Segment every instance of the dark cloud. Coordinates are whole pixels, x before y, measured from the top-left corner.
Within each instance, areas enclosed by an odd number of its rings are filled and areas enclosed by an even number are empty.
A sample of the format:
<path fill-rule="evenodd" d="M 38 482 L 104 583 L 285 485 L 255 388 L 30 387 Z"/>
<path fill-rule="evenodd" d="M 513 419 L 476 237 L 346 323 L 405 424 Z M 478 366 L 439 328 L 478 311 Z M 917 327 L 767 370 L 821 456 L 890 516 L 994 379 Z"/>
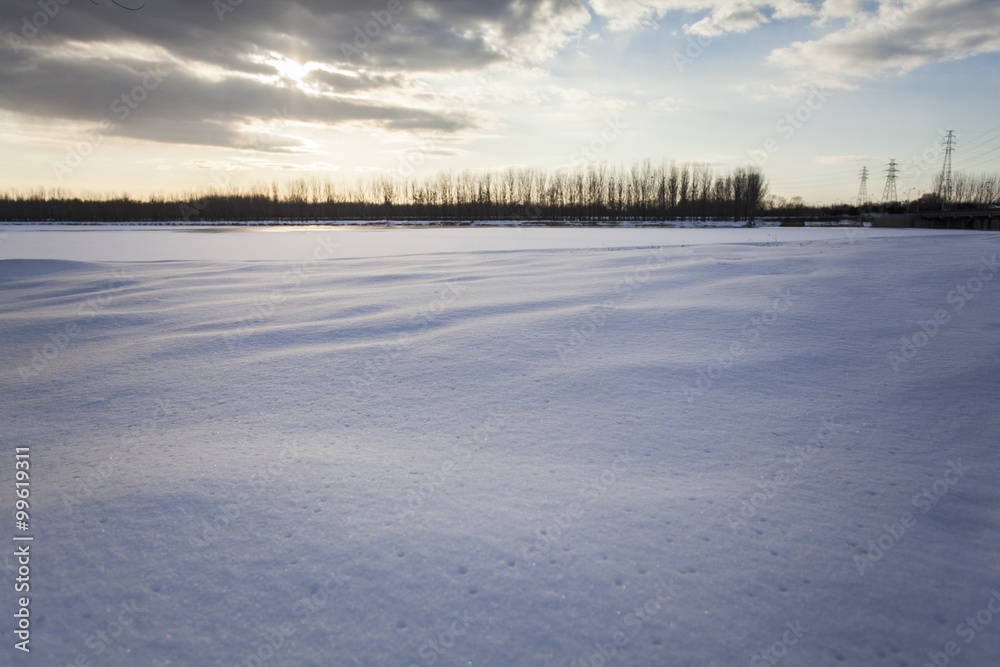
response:
<path fill-rule="evenodd" d="M 327 91 L 337 93 L 346 94 L 364 91 L 409 87 L 409 83 L 406 78 L 399 74 L 388 76 L 363 72 L 351 74 L 321 70 L 314 70 L 306 78 L 307 82 L 321 85 Z"/>
<path fill-rule="evenodd" d="M 118 123 L 117 134 L 158 141 L 227 146 L 241 146 L 245 124 L 273 119 L 276 109 L 285 109 L 292 120 L 334 125 L 362 121 L 379 128 L 449 133 L 475 126 L 474 118 L 442 108 L 409 108 L 379 93 L 407 88 L 418 73 L 478 70 L 508 58 L 505 40 L 519 39 L 535 30 L 544 36 L 545 22 L 560 4 L 572 9 L 572 4 L 549 0 L 487 0 L 483 2 L 384 0 L 242 2 L 235 6 L 207 0 L 146 1 L 143 10 L 126 11 L 105 0 L 96 5 L 84 0 L 50 1 L 7 0 L 0 5 L 0 83 L 2 108 L 40 118 L 97 121 L 106 117 Z M 316 62 L 357 76 L 315 69 L 306 81 L 316 87 L 310 93 L 278 78 L 279 70 L 268 59 L 272 53 L 301 63 Z M 136 92 L 145 99 L 123 119 L 122 98 Z M 155 88 L 142 92 L 144 78 L 149 83 L 149 67 L 166 74 Z M 295 145 L 273 145 L 273 151 L 291 150 Z M 486 27 L 495 38 L 486 40 Z"/>

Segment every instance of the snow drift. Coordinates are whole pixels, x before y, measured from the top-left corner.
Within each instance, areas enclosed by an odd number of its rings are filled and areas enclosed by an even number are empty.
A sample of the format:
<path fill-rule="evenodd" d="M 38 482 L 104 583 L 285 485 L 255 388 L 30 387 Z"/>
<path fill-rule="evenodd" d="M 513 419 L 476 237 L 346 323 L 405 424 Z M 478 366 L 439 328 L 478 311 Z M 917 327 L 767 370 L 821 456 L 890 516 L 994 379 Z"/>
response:
<path fill-rule="evenodd" d="M 185 665 L 868 665 L 993 664 L 1000 660 L 1000 510 L 997 390 L 1000 365 L 1000 237 L 988 234 L 835 239 L 594 251 L 528 250 L 292 261 L 70 262 L 0 261 L 2 440 L 6 450 L 30 447 L 32 488 L 31 655 L 16 650 L 9 630 L 0 650 L 2 664 Z M 2 562 L 2 612 L 12 627 L 17 567 L 12 546 Z M 5 465 L 4 506 L 14 510 L 13 454 Z"/>

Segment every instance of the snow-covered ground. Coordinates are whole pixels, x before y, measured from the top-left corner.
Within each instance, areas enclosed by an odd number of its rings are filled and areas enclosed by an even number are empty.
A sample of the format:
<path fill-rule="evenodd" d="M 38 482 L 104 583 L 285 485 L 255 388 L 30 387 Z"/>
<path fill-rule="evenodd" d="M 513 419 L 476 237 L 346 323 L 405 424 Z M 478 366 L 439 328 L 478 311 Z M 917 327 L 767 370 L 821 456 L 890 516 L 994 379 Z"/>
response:
<path fill-rule="evenodd" d="M 25 231 L 0 229 L 0 292 L 0 436 L 5 458 L 0 484 L 8 546 L 0 560 L 1 665 L 554 665 L 1000 665 L 1000 381 L 1000 235 L 974 232 L 920 233 L 891 230 L 423 230 L 218 233 Z M 30 535 L 30 655 L 14 649 L 17 564 L 12 537 Z M 14 528 L 15 447 L 30 448 L 30 530 Z M 564 231 L 579 237 L 532 237 L 535 232 Z M 463 246 L 466 233 L 495 235 Z"/>
<path fill-rule="evenodd" d="M 438 253 L 517 250 L 596 249 L 649 246 L 683 246 L 722 243 L 743 243 L 772 244 L 780 242 L 875 239 L 917 235 L 937 235 L 948 232 L 933 230 L 850 228 L 689 228 L 535 228 L 513 227 L 488 228 L 324 227 L 133 227 L 46 225 L 0 225 L 0 259 L 60 259 L 92 261 L 237 260 L 242 261 L 278 260 L 297 261 L 311 258 L 323 239 L 323 248 L 341 258 L 359 258 Z"/>

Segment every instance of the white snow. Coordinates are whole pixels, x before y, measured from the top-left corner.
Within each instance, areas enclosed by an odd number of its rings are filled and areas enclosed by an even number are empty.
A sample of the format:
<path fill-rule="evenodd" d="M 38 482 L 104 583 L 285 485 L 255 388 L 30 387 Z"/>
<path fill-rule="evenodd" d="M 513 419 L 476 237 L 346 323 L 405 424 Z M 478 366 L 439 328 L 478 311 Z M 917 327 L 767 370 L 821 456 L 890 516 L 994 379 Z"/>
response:
<path fill-rule="evenodd" d="M 779 242 L 874 239 L 916 235 L 933 236 L 949 233 L 943 230 L 848 228 L 544 228 L 505 227 L 493 228 L 322 227 L 162 227 L 101 227 L 54 225 L 0 225 L 0 259 L 58 259 L 93 261 L 235 260 L 240 261 L 282 260 L 295 261 L 310 257 L 320 242 L 328 238 L 338 258 L 351 258 L 458 252 L 569 249 L 604 249 L 647 246 L 686 246 L 710 243 L 745 243 L 772 244 Z"/>
<path fill-rule="evenodd" d="M 14 546 L 0 560 L 0 611 L 7 620 L 0 664 L 79 665 L 856 665 L 1000 665 L 1000 580 L 1000 409 L 1000 275 L 998 234 L 865 229 L 613 230 L 453 229 L 191 233 L 168 230 L 51 231 L 5 228 L 0 239 L 0 441 L 6 451 L 1 495 L 13 541 L 13 448 L 31 449 L 31 655 L 14 650 Z"/>

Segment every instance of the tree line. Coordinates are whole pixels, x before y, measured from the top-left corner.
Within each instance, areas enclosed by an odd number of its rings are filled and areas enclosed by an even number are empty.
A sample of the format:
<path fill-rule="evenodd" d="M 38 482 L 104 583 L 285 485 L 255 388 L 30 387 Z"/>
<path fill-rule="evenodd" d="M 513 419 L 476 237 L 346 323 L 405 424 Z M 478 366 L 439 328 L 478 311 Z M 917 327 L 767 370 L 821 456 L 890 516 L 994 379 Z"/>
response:
<path fill-rule="evenodd" d="M 954 208 L 972 208 L 983 209 L 1000 202 L 1000 173 L 986 174 L 976 174 L 968 172 L 957 172 L 952 175 L 950 183 L 947 183 L 943 175 L 939 174 L 935 176 L 933 184 L 933 192 L 939 202 L 942 202 L 944 206 Z"/>
<path fill-rule="evenodd" d="M 406 178 L 386 173 L 343 184 L 317 177 L 296 179 L 283 184 L 213 185 L 203 190 L 169 196 L 158 194 L 141 201 L 123 193 L 76 196 L 63 189 L 0 193 L 0 222 L 21 222 L 263 222 L 398 221 L 440 221 L 451 224 L 479 221 L 516 221 L 552 224 L 579 222 L 586 224 L 614 224 L 679 220 L 752 222 L 762 215 L 786 219 L 835 219 L 877 211 L 895 213 L 936 208 L 984 208 L 1000 202 L 1000 174 L 955 173 L 948 188 L 940 175 L 935 177 L 932 190 L 910 206 L 896 202 L 858 207 L 845 203 L 822 206 L 806 204 L 799 196 L 789 200 L 769 194 L 769 181 L 758 167 L 742 167 L 722 174 L 698 163 L 654 162 L 649 160 L 624 166 L 591 163 L 582 168 L 556 170 L 510 167 L 499 171 L 447 170 L 425 178 Z M 212 178 L 222 184 L 228 183 L 228 173 L 225 178 Z"/>
<path fill-rule="evenodd" d="M 742 167 L 722 175 L 701 164 L 644 161 L 625 166 L 590 164 L 581 169 L 561 170 L 510 167 L 500 171 L 447 170 L 425 178 L 403 178 L 385 173 L 345 185 L 318 178 L 299 178 L 284 184 L 216 187 L 174 196 L 154 195 L 145 200 L 132 199 L 128 194 L 76 197 L 60 189 L 0 194 L 0 221 L 131 222 L 314 221 L 359 220 L 521 221 L 613 223 L 687 219 L 753 221 L 763 213 L 768 199 L 768 182 L 760 168 Z"/>

